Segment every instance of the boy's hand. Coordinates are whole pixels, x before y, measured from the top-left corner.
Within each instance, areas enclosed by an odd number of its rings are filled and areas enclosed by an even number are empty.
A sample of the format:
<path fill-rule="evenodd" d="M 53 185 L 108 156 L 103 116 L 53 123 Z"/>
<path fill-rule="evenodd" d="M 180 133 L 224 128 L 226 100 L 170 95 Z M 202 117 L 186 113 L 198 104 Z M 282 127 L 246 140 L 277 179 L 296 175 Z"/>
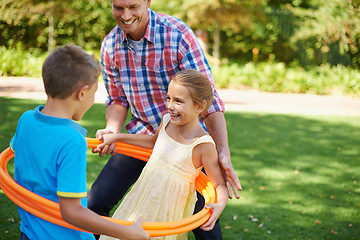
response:
<path fill-rule="evenodd" d="M 142 225 L 143 223 L 142 217 L 141 219 L 140 217 L 137 221 L 130 226 L 132 230 L 132 233 L 134 233 L 133 237 L 127 239 L 132 240 L 146 240 L 150 239 L 150 235 L 144 230 Z"/>
<path fill-rule="evenodd" d="M 212 230 L 217 220 L 220 216 L 224 207 L 223 207 L 218 204 L 210 203 L 206 205 L 205 208 L 210 209 L 211 213 L 211 215 L 207 222 L 204 223 L 200 228 L 205 231 L 209 231 Z"/>
<path fill-rule="evenodd" d="M 106 155 L 115 155 L 116 151 L 116 148 L 114 143 L 109 144 L 103 143 L 101 144 L 95 148 L 92 149 L 92 152 L 95 153 L 99 153 L 99 156 L 102 157 Z M 104 135 L 113 133 L 113 132 L 107 129 L 101 129 L 96 132 L 96 138 L 99 140 L 104 141 Z"/>

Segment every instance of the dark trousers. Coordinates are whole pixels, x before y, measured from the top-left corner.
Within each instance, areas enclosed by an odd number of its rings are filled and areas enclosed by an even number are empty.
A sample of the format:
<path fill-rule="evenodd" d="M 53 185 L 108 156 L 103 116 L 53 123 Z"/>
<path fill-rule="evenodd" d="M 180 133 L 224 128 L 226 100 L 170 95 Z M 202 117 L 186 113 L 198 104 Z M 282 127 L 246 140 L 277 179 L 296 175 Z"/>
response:
<path fill-rule="evenodd" d="M 27 235 L 22 232 L 21 231 L 20 239 L 18 240 L 30 240 L 27 236 Z"/>
<path fill-rule="evenodd" d="M 133 185 L 140 175 L 142 170 L 146 163 L 146 162 L 120 154 L 113 155 L 104 167 L 92 186 L 88 194 L 88 208 L 101 215 L 105 216 L 109 216 L 111 210 L 122 198 L 129 188 Z M 221 228 L 218 220 L 214 227 L 214 229 L 210 231 L 204 231 L 199 228 L 192 230 L 197 240 L 221 240 L 222 238 Z M 196 204 L 194 213 L 200 211 L 204 205 L 204 199 L 198 192 L 198 200 Z"/>

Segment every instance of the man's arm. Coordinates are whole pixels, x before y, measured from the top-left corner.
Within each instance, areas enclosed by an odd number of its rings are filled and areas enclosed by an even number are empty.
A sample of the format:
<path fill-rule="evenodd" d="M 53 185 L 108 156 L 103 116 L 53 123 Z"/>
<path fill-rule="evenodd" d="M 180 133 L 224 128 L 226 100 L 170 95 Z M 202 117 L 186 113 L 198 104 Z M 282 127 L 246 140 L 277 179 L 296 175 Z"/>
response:
<path fill-rule="evenodd" d="M 114 133 L 122 132 L 121 131 L 122 127 L 124 124 L 125 123 L 128 111 L 129 110 L 125 107 L 121 105 L 116 104 L 112 104 L 112 105 L 107 106 L 106 113 L 106 128 Z"/>
<path fill-rule="evenodd" d="M 220 163 L 222 167 L 224 176 L 228 190 L 229 198 L 232 198 L 232 192 L 231 190 L 232 188 L 236 198 L 239 199 L 240 197 L 239 193 L 242 189 L 239 179 L 234 171 L 231 161 L 230 151 L 228 144 L 227 132 L 226 123 L 223 112 L 215 112 L 208 115 L 204 120 L 207 130 L 214 140 L 217 148 Z"/>

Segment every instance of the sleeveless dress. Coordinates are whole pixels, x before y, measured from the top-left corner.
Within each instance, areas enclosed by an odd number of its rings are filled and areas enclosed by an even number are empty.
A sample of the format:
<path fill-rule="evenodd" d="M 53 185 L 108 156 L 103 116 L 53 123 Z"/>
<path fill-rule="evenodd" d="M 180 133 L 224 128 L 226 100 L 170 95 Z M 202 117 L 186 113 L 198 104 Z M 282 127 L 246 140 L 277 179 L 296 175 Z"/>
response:
<path fill-rule="evenodd" d="M 174 140 L 167 135 L 165 128 L 170 120 L 170 115 L 166 114 L 163 118 L 163 125 L 160 131 L 151 156 L 148 162 L 144 168 L 139 178 L 122 202 L 111 218 L 123 219 L 131 221 L 135 221 L 141 216 L 145 222 L 153 222 L 176 221 L 192 215 L 196 201 L 196 197 L 195 180 L 200 172 L 202 167 L 196 169 L 193 165 L 192 160 L 192 152 L 194 147 L 202 143 L 211 143 L 215 144 L 210 135 L 205 135 L 199 138 L 189 145 L 182 144 Z M 164 240 L 187 239 L 189 234 L 183 232 L 182 234 L 150 238 L 158 240 L 160 239 Z M 115 239 L 102 235 L 100 240 Z"/>

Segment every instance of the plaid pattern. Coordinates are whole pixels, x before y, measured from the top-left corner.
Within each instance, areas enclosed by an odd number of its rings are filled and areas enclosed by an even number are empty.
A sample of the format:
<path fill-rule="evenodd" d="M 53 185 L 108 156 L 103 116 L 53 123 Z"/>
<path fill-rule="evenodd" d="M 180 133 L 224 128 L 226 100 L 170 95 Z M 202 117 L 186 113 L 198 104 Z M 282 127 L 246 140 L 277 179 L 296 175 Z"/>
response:
<path fill-rule="evenodd" d="M 224 106 L 215 89 L 214 80 L 209 65 L 199 44 L 193 32 L 185 23 L 180 20 L 170 16 L 156 13 L 149 8 L 149 21 L 145 35 L 141 40 L 135 52 L 132 42 L 122 31 L 120 27 L 116 26 L 106 37 L 102 43 L 100 57 L 100 61 L 103 68 L 103 76 L 105 85 L 108 92 L 108 98 L 106 102 L 106 106 L 113 104 L 119 104 L 131 110 L 132 118 L 126 126 L 127 132 L 132 133 L 153 134 L 161 123 L 162 116 L 166 113 L 166 94 L 168 89 L 168 85 L 173 76 L 179 71 L 187 69 L 195 69 L 201 72 L 209 78 L 214 92 L 215 97 L 213 105 L 209 109 L 208 114 L 217 111 L 225 111 Z"/>

